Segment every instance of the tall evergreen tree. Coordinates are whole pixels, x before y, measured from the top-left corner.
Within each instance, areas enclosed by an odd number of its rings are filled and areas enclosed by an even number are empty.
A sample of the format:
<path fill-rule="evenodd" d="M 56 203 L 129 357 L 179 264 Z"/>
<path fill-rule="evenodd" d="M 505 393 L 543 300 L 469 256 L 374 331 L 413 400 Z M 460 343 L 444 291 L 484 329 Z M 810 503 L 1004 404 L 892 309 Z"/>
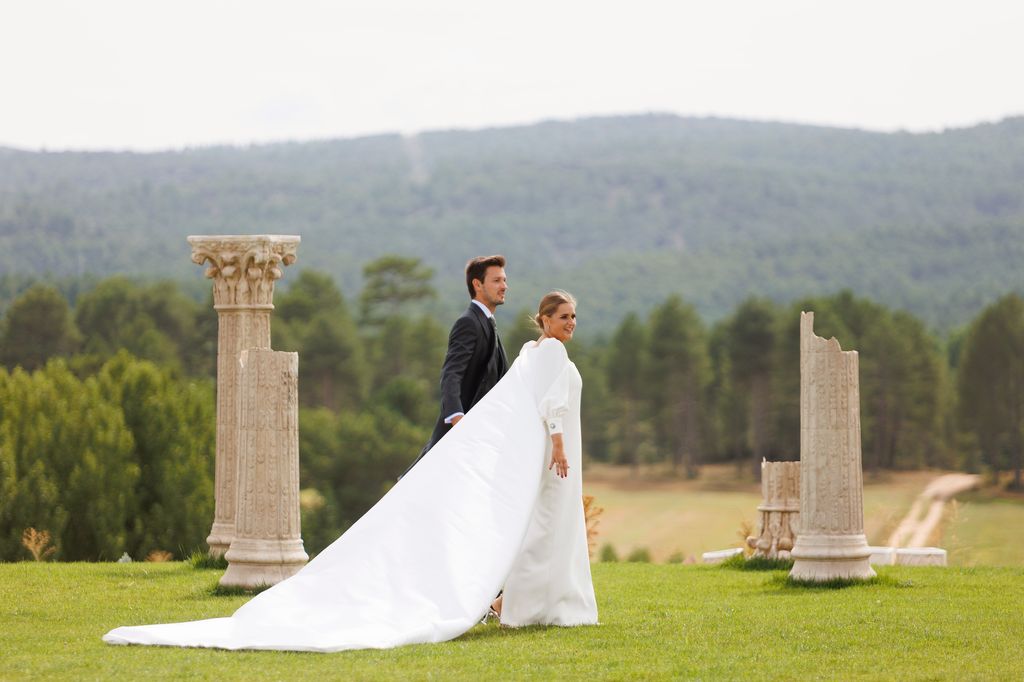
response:
<path fill-rule="evenodd" d="M 871 310 L 871 324 L 867 326 L 859 342 L 862 406 L 862 422 L 864 433 L 864 461 L 869 468 L 914 468 L 927 465 L 936 466 L 944 461 L 944 449 L 941 445 L 947 386 L 941 366 L 942 358 L 937 342 L 931 337 L 920 321 L 905 313 L 894 313 L 872 303 L 863 302 L 862 308 Z"/>
<path fill-rule="evenodd" d="M 445 335 L 438 323 L 428 317 L 412 318 L 393 316 L 382 320 L 369 340 L 372 352 L 373 382 L 374 389 L 380 389 L 399 377 L 412 378 L 431 387 L 436 387 L 445 351 Z"/>
<path fill-rule="evenodd" d="M 176 365 L 192 374 L 206 374 L 210 368 L 210 344 L 204 342 L 196 325 L 204 315 L 213 317 L 214 312 L 180 293 L 173 281 L 141 285 L 121 276 L 115 276 L 102 281 L 91 291 L 80 296 L 75 307 L 75 321 L 84 337 L 83 352 L 94 355 L 97 364 L 104 362 L 121 350 L 126 350 L 134 356 L 167 365 Z"/>
<path fill-rule="evenodd" d="M 735 388 L 748 395 L 747 424 L 746 432 L 752 457 L 752 472 L 756 480 L 760 478 L 761 462 L 768 455 L 771 442 L 771 427 L 773 403 L 772 379 L 776 357 L 776 333 L 778 312 L 773 304 L 766 299 L 750 298 L 737 309 L 728 325 L 727 344 L 732 383 Z"/>
<path fill-rule="evenodd" d="M 286 293 L 280 296 L 276 308 L 277 318 L 273 327 L 274 346 L 279 349 L 299 352 L 300 399 L 305 406 L 325 406 L 332 410 L 359 408 L 365 399 L 369 380 L 369 371 L 364 345 L 344 297 L 330 276 L 305 268 Z"/>
<path fill-rule="evenodd" d="M 608 348 L 606 369 L 608 387 L 615 397 L 616 409 L 609 426 L 614 432 L 612 454 L 615 462 L 630 465 L 635 469 L 640 462 L 640 456 L 644 443 L 647 390 L 647 333 L 637 314 L 629 313 L 620 324 L 612 338 Z"/>
<path fill-rule="evenodd" d="M 120 408 L 133 439 L 133 459 L 141 474 L 135 489 L 134 506 L 125 549 L 134 557 L 143 558 L 152 550 L 170 551 L 180 557 L 202 546 L 213 514 L 213 472 L 216 424 L 213 387 L 209 381 L 182 381 L 175 379 L 168 369 L 158 367 L 151 362 L 138 360 L 122 351 L 102 368 L 98 380 L 105 398 Z"/>
<path fill-rule="evenodd" d="M 50 358 L 66 356 L 75 351 L 80 343 L 80 335 L 74 324 L 68 303 L 58 290 L 50 285 L 37 284 L 30 287 L 15 300 L 7 311 L 3 324 L 0 340 L 0 353 L 4 365 L 11 369 L 18 366 L 30 372 L 43 366 Z"/>
<path fill-rule="evenodd" d="M 96 379 L 78 380 L 61 360 L 54 360 L 30 376 L 18 369 L 5 381 L 6 395 L 2 396 L 3 421 L 0 425 L 0 451 L 7 450 L 6 466 L 13 462 L 16 492 L 12 498 L 0 500 L 4 525 L 0 529 L 4 559 L 12 560 L 22 556 L 14 541 L 27 526 L 51 532 L 58 551 L 54 557 L 67 560 L 115 559 L 127 548 L 129 519 L 135 509 L 134 488 L 139 476 L 139 467 L 132 457 L 133 439 L 119 408 L 106 400 Z"/>
<path fill-rule="evenodd" d="M 1012 487 L 1022 490 L 1022 458 L 1024 454 L 1024 300 L 1018 294 L 1009 294 L 985 309 L 971 325 L 965 342 L 958 374 L 958 405 L 960 425 L 974 436 L 981 449 L 984 460 L 997 477 L 1000 471 L 1010 469 L 1014 472 Z"/>
<path fill-rule="evenodd" d="M 651 316 L 648 346 L 648 381 L 656 438 L 660 449 L 667 454 L 675 470 L 682 466 L 687 476 L 693 478 L 698 474 L 706 428 L 705 395 L 710 373 L 705 330 L 696 310 L 674 294 L 654 311 Z"/>
<path fill-rule="evenodd" d="M 0 561 L 13 561 L 26 557 L 20 541 L 23 531 L 30 527 L 50 533 L 55 542 L 59 542 L 68 521 L 68 511 L 61 503 L 59 482 L 53 469 L 37 449 L 52 435 L 53 425 L 52 415 L 47 415 L 51 394 L 33 376 L 18 368 L 10 374 L 0 367 Z"/>
<path fill-rule="evenodd" d="M 310 268 L 305 268 L 299 272 L 298 276 L 287 290 L 277 295 L 274 314 L 275 322 L 280 321 L 285 323 L 298 322 L 308 322 L 321 312 L 349 315 L 347 304 L 343 295 L 330 275 Z"/>
<path fill-rule="evenodd" d="M 366 393 L 368 371 L 365 365 L 363 345 L 353 321 L 345 314 L 339 311 L 334 313 L 320 312 L 301 329 L 299 341 L 299 376 L 303 403 L 309 405 L 321 405 L 333 410 L 344 409 L 354 409 L 361 405 Z"/>
<path fill-rule="evenodd" d="M 424 265 L 419 258 L 394 255 L 386 255 L 368 263 L 363 269 L 364 285 L 360 298 L 362 321 L 373 324 L 395 317 L 408 310 L 409 305 L 415 303 L 434 298 L 436 293 L 431 283 L 434 273 L 433 269 Z"/>
<path fill-rule="evenodd" d="M 595 461 L 610 461 L 613 442 L 612 434 L 607 426 L 613 423 L 620 415 L 620 406 L 618 400 L 613 396 L 608 384 L 605 349 L 597 343 L 585 343 L 574 338 L 569 347 L 570 357 L 577 366 L 583 380 L 585 397 L 581 404 L 581 421 L 583 425 L 583 457 Z M 645 438 L 645 444 L 651 439 Z M 646 456 L 646 450 L 640 453 Z"/>
<path fill-rule="evenodd" d="M 713 326 L 709 335 L 708 349 L 712 378 L 708 390 L 712 417 L 709 421 L 710 438 L 713 444 L 709 449 L 715 458 L 735 462 L 739 471 L 745 471 L 749 466 L 750 451 L 748 434 L 749 414 L 749 402 L 748 393 L 736 384 L 730 362 L 729 343 L 730 319 L 726 319 Z"/>
<path fill-rule="evenodd" d="M 368 332 L 369 356 L 373 371 L 372 385 L 375 391 L 384 390 L 393 397 L 396 381 L 405 384 L 412 380 L 421 386 L 416 390 L 423 395 L 436 396 L 437 379 L 445 348 L 444 330 L 430 317 L 412 315 L 415 304 L 434 298 L 436 294 L 432 284 L 433 270 L 423 265 L 419 259 L 388 255 L 371 262 L 364 267 L 364 288 L 360 297 L 362 320 Z"/>

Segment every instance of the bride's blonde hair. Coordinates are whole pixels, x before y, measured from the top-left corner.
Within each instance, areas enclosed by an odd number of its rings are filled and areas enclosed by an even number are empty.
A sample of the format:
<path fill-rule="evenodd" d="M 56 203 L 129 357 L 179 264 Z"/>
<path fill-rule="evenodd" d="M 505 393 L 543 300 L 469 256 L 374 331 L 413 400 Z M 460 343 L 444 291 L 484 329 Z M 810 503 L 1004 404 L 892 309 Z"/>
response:
<path fill-rule="evenodd" d="M 544 332 L 542 317 L 553 315 L 561 304 L 569 303 L 576 307 L 577 303 L 576 300 L 570 293 L 560 290 L 553 290 L 545 295 L 541 300 L 538 307 L 538 312 L 533 318 L 533 322 L 539 331 Z"/>

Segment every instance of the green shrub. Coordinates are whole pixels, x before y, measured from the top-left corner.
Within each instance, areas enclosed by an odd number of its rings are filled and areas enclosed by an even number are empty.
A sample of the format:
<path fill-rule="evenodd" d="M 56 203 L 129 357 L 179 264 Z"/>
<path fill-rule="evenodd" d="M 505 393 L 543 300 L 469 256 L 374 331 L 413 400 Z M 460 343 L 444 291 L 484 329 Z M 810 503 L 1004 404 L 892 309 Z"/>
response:
<path fill-rule="evenodd" d="M 793 568 L 793 559 L 771 559 L 763 557 L 757 557 L 745 558 L 741 553 L 731 557 L 720 564 L 722 568 L 741 570 L 758 571 L 772 571 L 783 570 L 788 571 Z"/>
<path fill-rule="evenodd" d="M 627 557 L 626 561 L 630 562 L 645 563 L 651 563 L 651 557 L 648 549 L 644 547 L 640 547 L 633 550 Z"/>
<path fill-rule="evenodd" d="M 189 555 L 186 561 L 193 569 L 203 569 L 226 570 L 228 563 L 224 556 L 212 556 L 208 553 L 200 550 L 196 550 Z"/>

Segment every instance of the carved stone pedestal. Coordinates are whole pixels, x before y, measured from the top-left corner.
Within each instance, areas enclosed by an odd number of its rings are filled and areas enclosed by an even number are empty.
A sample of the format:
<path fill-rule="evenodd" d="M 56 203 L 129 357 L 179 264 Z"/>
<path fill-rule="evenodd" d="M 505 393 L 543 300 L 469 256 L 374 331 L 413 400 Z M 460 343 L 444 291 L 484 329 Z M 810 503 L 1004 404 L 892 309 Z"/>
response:
<path fill-rule="evenodd" d="M 274 282 L 283 276 L 281 267 L 293 263 L 300 238 L 296 236 L 266 235 L 222 236 L 189 236 L 188 241 L 192 248 L 192 260 L 197 264 L 210 263 L 205 275 L 213 281 L 214 306 L 218 313 L 217 424 L 215 476 L 215 518 L 207 541 L 212 556 L 220 556 L 228 549 L 234 537 L 237 473 L 237 364 L 240 351 L 251 348 L 270 349 L 270 317 L 273 306 Z"/>
<path fill-rule="evenodd" d="M 298 361 L 298 354 L 266 350 L 245 350 L 240 355 L 238 366 L 238 497 L 234 528 L 235 535 L 226 554 L 229 566 L 221 580 L 220 585 L 250 587 L 275 584 L 297 572 L 308 560 L 301 537 L 299 500 Z"/>
<path fill-rule="evenodd" d="M 795 561 L 790 577 L 798 580 L 823 581 L 834 579 L 866 579 L 876 575 L 869 563 L 871 553 L 863 528 L 863 494 L 859 397 L 859 367 L 857 351 L 843 351 L 835 337 L 826 341 L 813 333 L 813 313 L 801 313 L 800 357 L 801 361 L 801 408 L 800 517 L 797 541 L 791 553 Z"/>
<path fill-rule="evenodd" d="M 758 535 L 747 538 L 748 546 L 755 550 L 752 556 L 772 559 L 788 559 L 796 538 L 796 530 L 800 507 L 800 462 L 772 462 L 762 461 L 761 479 L 763 499 L 758 508 L 760 518 Z"/>

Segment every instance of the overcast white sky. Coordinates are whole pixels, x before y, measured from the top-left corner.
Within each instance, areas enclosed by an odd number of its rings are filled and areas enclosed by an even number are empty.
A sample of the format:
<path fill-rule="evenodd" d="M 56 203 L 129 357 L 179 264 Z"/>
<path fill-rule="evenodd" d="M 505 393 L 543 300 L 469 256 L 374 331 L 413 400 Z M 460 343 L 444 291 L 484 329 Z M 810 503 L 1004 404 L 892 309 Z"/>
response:
<path fill-rule="evenodd" d="M 0 145 L 32 149 L 155 149 L 202 145 L 354 136 L 377 132 L 496 126 L 600 114 L 658 112 L 814 123 L 884 130 L 937 130 L 1024 114 L 1024 1 L 862 0 L 652 0 L 374 1 L 80 0 L 10 0 L 0 10 Z"/>

